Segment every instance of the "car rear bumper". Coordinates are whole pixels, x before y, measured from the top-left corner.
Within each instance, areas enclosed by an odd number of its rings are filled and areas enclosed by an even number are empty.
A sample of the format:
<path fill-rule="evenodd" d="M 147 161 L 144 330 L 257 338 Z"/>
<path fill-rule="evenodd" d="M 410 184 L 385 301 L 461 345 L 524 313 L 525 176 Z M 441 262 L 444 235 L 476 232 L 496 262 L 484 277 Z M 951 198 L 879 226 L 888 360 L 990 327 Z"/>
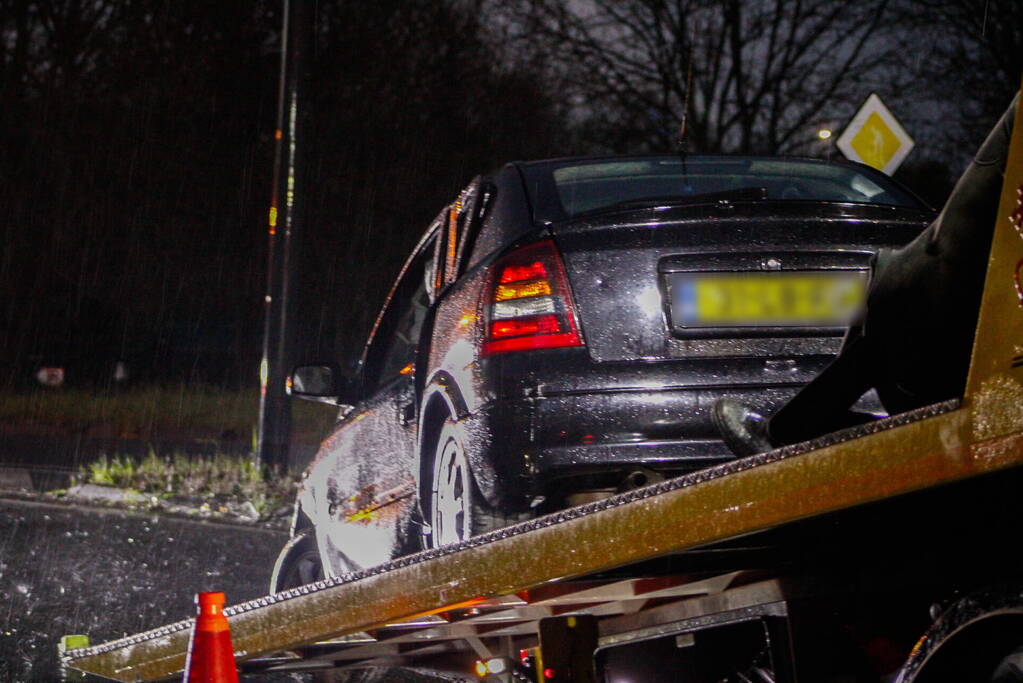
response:
<path fill-rule="evenodd" d="M 482 494 L 491 502 L 517 508 L 553 494 L 562 498 L 581 491 L 619 489 L 644 479 L 629 476 L 641 471 L 653 476 L 674 476 L 729 460 L 734 457 L 721 441 L 712 424 L 710 414 L 716 400 L 723 397 L 735 398 L 768 415 L 798 390 L 800 384 L 774 386 L 675 388 L 571 392 L 489 402 L 475 413 L 464 418 L 470 434 L 484 435 L 469 452 Z"/>

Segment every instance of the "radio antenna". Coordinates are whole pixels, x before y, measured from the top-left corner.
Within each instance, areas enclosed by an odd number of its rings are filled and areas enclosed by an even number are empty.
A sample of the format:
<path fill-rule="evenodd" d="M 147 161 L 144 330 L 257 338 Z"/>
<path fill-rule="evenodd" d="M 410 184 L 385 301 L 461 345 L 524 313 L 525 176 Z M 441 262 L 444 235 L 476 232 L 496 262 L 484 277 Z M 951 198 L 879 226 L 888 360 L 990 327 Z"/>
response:
<path fill-rule="evenodd" d="M 692 78 L 692 44 L 690 44 L 688 52 L 687 65 L 687 73 L 682 115 L 678 135 L 676 142 L 676 151 L 682 159 L 684 164 L 688 149 L 688 137 L 687 139 L 689 106 Z"/>
<path fill-rule="evenodd" d="M 682 115 L 678 136 L 676 143 L 676 152 L 681 160 L 682 170 L 683 191 L 688 194 L 692 194 L 693 191 L 688 181 L 687 157 L 688 151 L 688 117 L 692 78 L 692 42 L 690 42 L 687 61 L 687 73 Z"/>

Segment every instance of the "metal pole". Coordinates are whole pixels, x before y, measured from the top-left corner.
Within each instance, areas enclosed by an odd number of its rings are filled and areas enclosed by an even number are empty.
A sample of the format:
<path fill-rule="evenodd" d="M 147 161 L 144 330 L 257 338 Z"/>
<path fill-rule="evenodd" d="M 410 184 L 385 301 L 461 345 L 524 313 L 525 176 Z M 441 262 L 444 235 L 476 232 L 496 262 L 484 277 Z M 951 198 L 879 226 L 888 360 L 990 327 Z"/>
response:
<path fill-rule="evenodd" d="M 282 44 L 277 123 L 275 135 L 274 187 L 269 216 L 267 291 L 264 299 L 265 321 L 260 377 L 261 394 L 258 442 L 258 457 L 265 474 L 269 476 L 287 467 L 290 438 L 290 403 L 286 385 L 292 362 L 294 306 L 298 287 L 298 260 L 304 211 L 306 172 L 304 137 L 309 117 L 308 67 L 314 42 L 313 32 L 314 0 L 283 0 Z"/>

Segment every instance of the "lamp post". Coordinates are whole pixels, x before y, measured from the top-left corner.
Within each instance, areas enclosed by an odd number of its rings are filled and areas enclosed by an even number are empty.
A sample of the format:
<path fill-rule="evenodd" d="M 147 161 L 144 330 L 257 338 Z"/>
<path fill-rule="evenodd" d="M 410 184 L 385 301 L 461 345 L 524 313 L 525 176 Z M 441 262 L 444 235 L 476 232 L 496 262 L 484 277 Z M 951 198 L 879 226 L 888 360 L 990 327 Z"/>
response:
<path fill-rule="evenodd" d="M 273 191 L 268 218 L 267 286 L 264 301 L 265 320 L 260 375 L 260 408 L 257 456 L 266 477 L 287 467 L 290 438 L 290 402 L 286 384 L 292 360 L 294 307 L 298 286 L 298 259 L 307 182 L 306 141 L 310 111 L 309 84 L 309 65 L 314 47 L 314 0 L 283 0 L 283 21 L 278 105 L 273 178 Z"/>

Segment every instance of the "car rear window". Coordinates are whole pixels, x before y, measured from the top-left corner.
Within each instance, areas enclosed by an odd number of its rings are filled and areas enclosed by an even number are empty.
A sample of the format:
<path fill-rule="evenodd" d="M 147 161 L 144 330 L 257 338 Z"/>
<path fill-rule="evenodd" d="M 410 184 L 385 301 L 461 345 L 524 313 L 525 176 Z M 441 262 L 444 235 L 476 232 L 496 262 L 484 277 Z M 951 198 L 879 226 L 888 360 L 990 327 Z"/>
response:
<path fill-rule="evenodd" d="M 627 203 L 685 202 L 688 198 L 723 193 L 722 198 L 734 192 L 737 200 L 753 191 L 769 200 L 845 202 L 891 205 L 915 208 L 925 208 L 917 198 L 884 175 L 865 167 L 797 159 L 725 157 L 718 158 L 698 157 L 659 157 L 651 158 L 557 161 L 532 164 L 523 169 L 537 218 L 541 220 L 561 220 Z"/>

